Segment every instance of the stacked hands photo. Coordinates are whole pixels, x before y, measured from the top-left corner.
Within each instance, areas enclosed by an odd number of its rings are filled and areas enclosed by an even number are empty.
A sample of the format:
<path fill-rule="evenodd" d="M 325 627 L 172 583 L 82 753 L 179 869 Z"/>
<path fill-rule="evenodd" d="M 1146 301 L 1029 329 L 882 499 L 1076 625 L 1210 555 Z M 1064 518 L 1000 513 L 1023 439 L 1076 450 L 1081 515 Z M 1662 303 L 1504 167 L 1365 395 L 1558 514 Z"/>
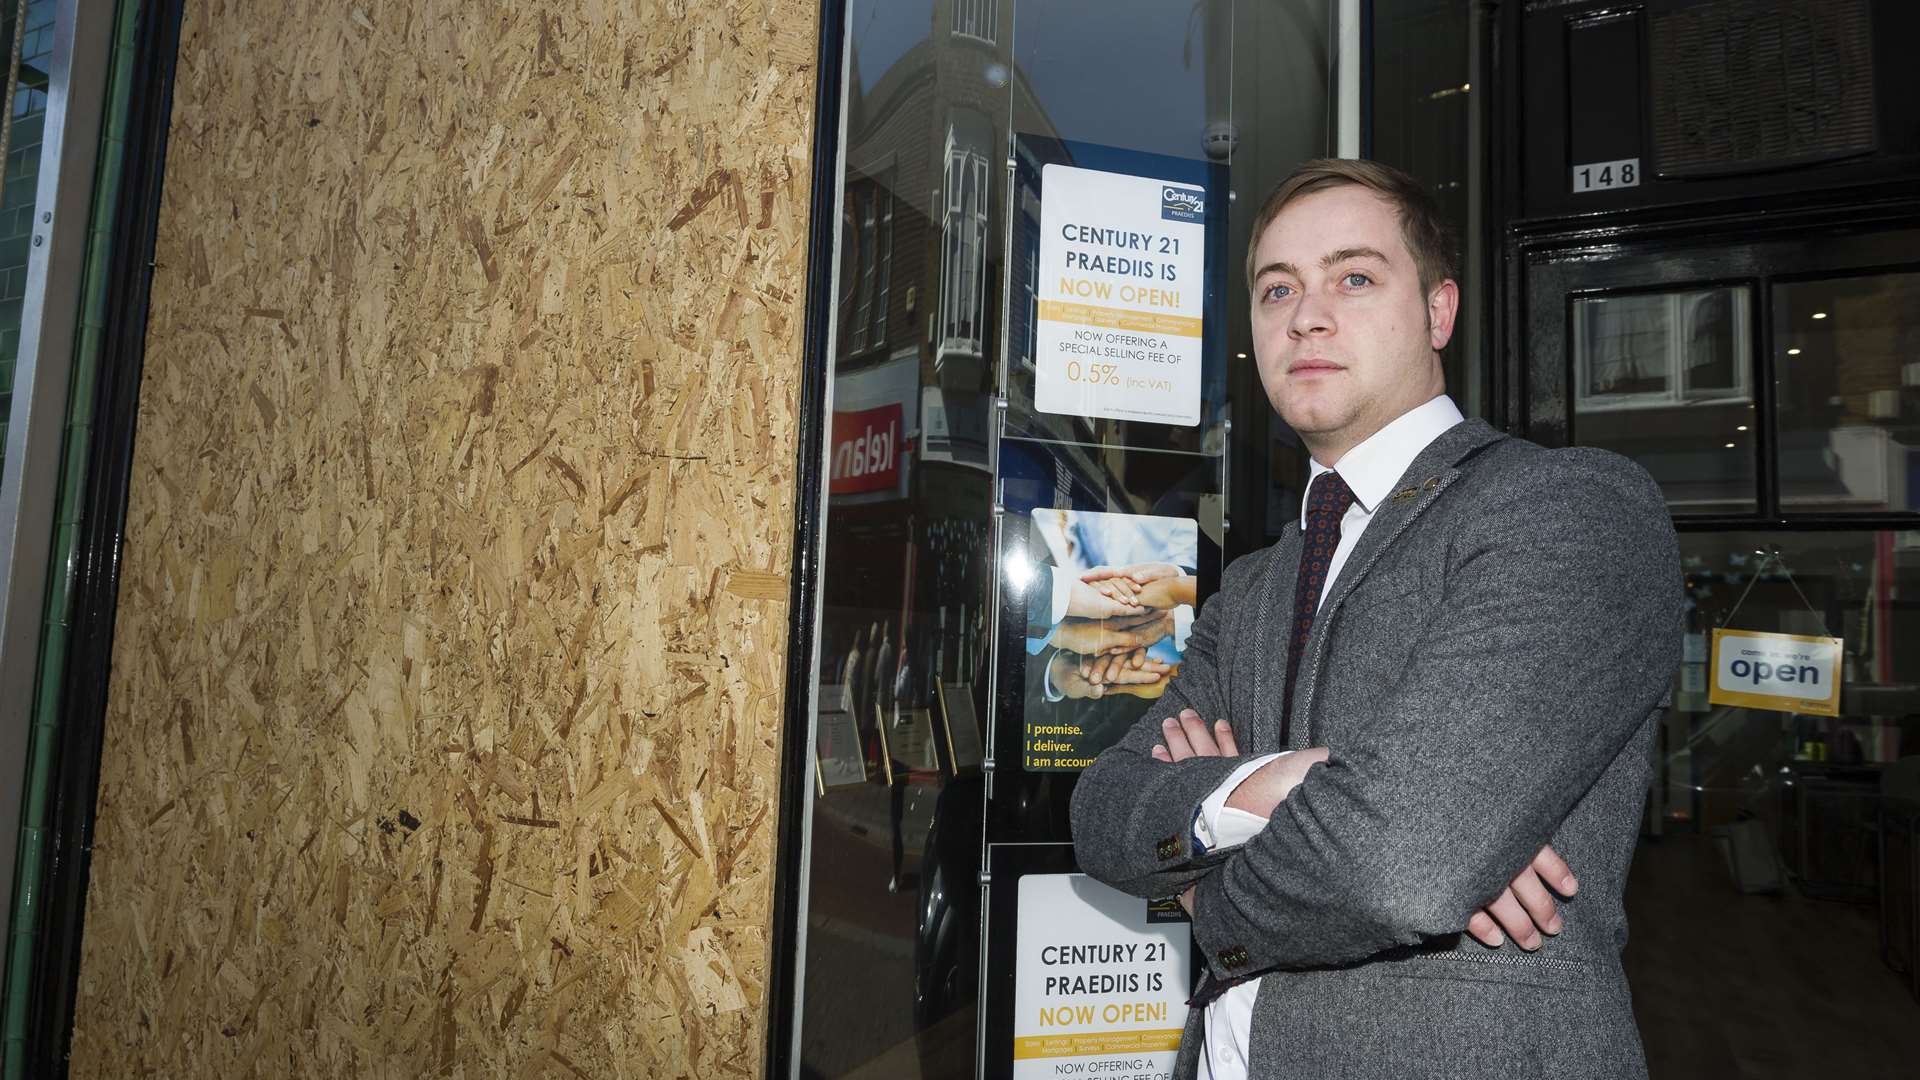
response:
<path fill-rule="evenodd" d="M 1157 699 L 1180 668 L 1197 598 L 1198 526 L 1191 519 L 1042 508 L 1032 510 L 1033 538 L 1051 562 L 1040 565 L 1028 586 L 1027 652 L 1040 660 L 1043 700 L 1098 699 L 1120 694 Z"/>
<path fill-rule="evenodd" d="M 1049 661 L 1048 681 L 1067 697 L 1096 698 L 1115 692 L 1157 699 L 1179 666 L 1151 655 L 1153 647 L 1175 636 L 1175 610 L 1195 600 L 1195 577 L 1168 563 L 1149 563 L 1123 567 L 1094 567 L 1072 583 L 1066 618 L 1048 639 L 1058 648 Z"/>

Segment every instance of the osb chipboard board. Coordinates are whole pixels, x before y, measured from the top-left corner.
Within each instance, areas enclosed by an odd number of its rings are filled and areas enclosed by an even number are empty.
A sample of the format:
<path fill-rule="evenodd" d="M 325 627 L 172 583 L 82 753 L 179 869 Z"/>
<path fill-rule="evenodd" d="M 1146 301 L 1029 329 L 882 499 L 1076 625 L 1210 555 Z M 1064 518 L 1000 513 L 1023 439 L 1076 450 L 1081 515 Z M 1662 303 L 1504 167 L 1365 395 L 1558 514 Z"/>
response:
<path fill-rule="evenodd" d="M 793 1 L 206 3 L 188 4 L 174 106 L 118 616 L 72 1072 L 75 1077 L 749 1077 L 762 1057 L 792 507 L 817 6 Z"/>

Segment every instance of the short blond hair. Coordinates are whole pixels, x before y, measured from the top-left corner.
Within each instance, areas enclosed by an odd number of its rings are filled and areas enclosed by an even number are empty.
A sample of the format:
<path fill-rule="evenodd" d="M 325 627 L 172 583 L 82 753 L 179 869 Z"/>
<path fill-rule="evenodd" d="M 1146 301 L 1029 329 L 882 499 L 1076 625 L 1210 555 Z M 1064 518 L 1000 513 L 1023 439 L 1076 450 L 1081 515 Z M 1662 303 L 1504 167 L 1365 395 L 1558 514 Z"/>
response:
<path fill-rule="evenodd" d="M 1246 273 L 1249 289 L 1253 288 L 1256 267 L 1255 256 L 1261 236 L 1285 207 L 1299 197 L 1348 184 L 1367 188 L 1387 200 L 1398 212 L 1404 242 L 1415 263 L 1423 293 L 1429 293 L 1443 282 L 1457 277 L 1454 236 L 1432 195 L 1412 176 L 1391 166 L 1363 159 L 1320 158 L 1304 162 L 1278 184 L 1266 198 L 1254 220 L 1246 257 Z"/>

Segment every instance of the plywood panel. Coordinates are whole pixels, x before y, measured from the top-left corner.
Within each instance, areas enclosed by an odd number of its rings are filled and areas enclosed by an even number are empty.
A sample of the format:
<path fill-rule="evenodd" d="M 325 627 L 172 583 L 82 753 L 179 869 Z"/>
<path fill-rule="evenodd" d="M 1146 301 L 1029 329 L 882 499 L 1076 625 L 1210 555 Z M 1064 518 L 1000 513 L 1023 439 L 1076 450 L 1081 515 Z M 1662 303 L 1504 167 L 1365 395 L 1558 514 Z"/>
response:
<path fill-rule="evenodd" d="M 74 1049 L 74 1077 L 748 1076 L 758 1072 L 762 1044 L 792 501 L 816 9 L 811 0 L 289 3 L 207 0 L 187 6 L 154 285 Z"/>

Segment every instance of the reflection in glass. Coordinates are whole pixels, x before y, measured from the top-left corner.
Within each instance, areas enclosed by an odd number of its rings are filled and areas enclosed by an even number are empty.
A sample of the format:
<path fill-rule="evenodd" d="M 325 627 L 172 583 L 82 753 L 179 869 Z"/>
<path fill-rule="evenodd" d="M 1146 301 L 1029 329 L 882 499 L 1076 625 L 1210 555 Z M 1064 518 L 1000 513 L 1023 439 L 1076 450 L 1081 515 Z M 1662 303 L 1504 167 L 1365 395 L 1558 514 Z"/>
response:
<path fill-rule="evenodd" d="M 833 379 L 810 820 L 802 903 L 805 917 L 798 1066 L 801 1076 L 973 1077 L 979 910 L 975 873 L 982 829 L 982 732 L 986 714 L 992 509 L 988 422 L 996 328 L 1001 186 L 993 181 L 1006 142 L 1007 58 L 999 43 L 1010 6 L 1001 0 L 891 0 L 851 5 Z"/>
<path fill-rule="evenodd" d="M 1014 83 L 1012 98 L 1014 205 L 1009 349 L 1015 362 L 1006 383 L 1008 432 L 1030 437 L 1219 454 L 1223 445 L 1227 289 L 1241 286 L 1228 267 L 1225 228 L 1229 194 L 1226 165 L 1238 143 L 1229 53 L 1236 7 L 1233 0 L 1052 0 L 1013 8 Z M 1045 236 L 1040 222 L 1047 208 L 1078 205 L 1074 195 L 1049 203 L 1045 187 L 1049 164 L 1150 179 L 1202 192 L 1204 251 L 1185 250 L 1205 271 L 1182 279 L 1186 301 L 1201 297 L 1200 425 L 1174 425 L 1107 412 L 1079 415 L 1038 408 L 1035 382 L 1038 357 L 1056 355 L 1037 343 L 1038 308 L 1060 281 L 1043 254 L 1070 245 L 1059 236 Z M 1151 368 L 1128 374 L 1152 378 Z M 1105 282 L 1119 288 L 1120 276 Z"/>
<path fill-rule="evenodd" d="M 1647 829 L 1658 838 L 1639 845 L 1626 895 L 1633 933 L 1624 956 L 1653 1076 L 1735 1075 L 1750 1061 L 1770 1064 L 1750 1075 L 1900 1076 L 1920 1050 L 1911 997 L 1883 942 L 1913 929 L 1914 848 L 1898 823 L 1920 806 L 1894 797 L 1901 785 L 1920 791 L 1920 613 L 1907 598 L 1920 593 L 1920 531 L 1681 533 L 1688 627 L 1671 710 L 1659 734 Z M 1711 630 L 1719 628 L 1839 637 L 1844 640 L 1840 716 L 1827 717 L 1709 703 Z"/>
<path fill-rule="evenodd" d="M 1780 355 L 1776 360 L 1782 508 L 1869 511 L 1920 510 L 1920 272 L 1855 276 L 1782 285 L 1773 290 L 1774 335 Z"/>
<path fill-rule="evenodd" d="M 1326 0 L 1239 4 L 1232 0 L 857 0 L 849 5 L 830 427 L 812 775 L 799 906 L 805 922 L 796 1036 L 801 1077 L 974 1077 L 980 1006 L 983 840 L 1066 840 L 1071 770 L 1023 774 L 1007 696 L 1022 698 L 1026 650 L 1004 640 L 1007 605 L 1032 599 L 1018 588 L 993 589 L 1001 554 L 1023 551 L 1035 510 L 1087 511 L 1140 523 L 1179 519 L 1181 543 L 1151 559 L 1177 571 L 1136 585 L 1169 589 L 1169 602 L 1122 624 L 1095 626 L 1081 609 L 1063 613 L 1040 657 L 1062 665 L 1046 707 L 1121 722 L 1145 701 L 1123 694 L 1088 705 L 1062 688 L 1068 675 L 1120 685 L 1176 662 L 1194 601 L 1218 585 L 1226 426 L 1224 297 L 1245 284 L 1228 276 L 1245 245 L 1225 238 L 1230 203 L 1260 193 L 1301 159 L 1325 152 Z M 1201 423 L 1193 427 L 1072 417 L 1067 424 L 1031 425 L 1031 354 L 1041 169 L 1050 161 L 1177 180 L 1208 191 L 1207 320 Z M 1094 631 L 1136 635 L 1140 666 L 1120 672 Z M 1003 751 L 991 807 L 986 796 L 985 737 L 996 733 Z M 1028 564 L 1029 577 L 1076 562 L 1076 553 L 1050 550 Z M 996 503 L 1012 509 L 995 530 Z"/>
<path fill-rule="evenodd" d="M 860 354 L 886 343 L 892 261 L 893 194 L 889 185 L 873 178 L 864 178 L 848 183 L 845 195 L 848 219 L 843 242 L 851 291 L 842 293 L 841 317 L 842 339 L 851 354 Z"/>
<path fill-rule="evenodd" d="M 943 366 L 955 355 L 976 358 L 983 356 L 987 301 L 986 263 L 991 171 L 987 153 L 993 130 L 983 117 L 969 111 L 956 111 L 950 118 L 944 150 L 946 196 L 941 226 L 943 249 L 941 271 L 940 342 L 935 362 Z"/>
<path fill-rule="evenodd" d="M 1750 289 L 1740 286 L 1652 293 L 1582 297 L 1572 300 L 1574 436 L 1579 443 L 1612 449 L 1638 461 L 1661 483 L 1670 507 L 1678 514 L 1747 511 L 1756 507 L 1756 429 L 1751 379 Z"/>
<path fill-rule="evenodd" d="M 1441 355 L 1449 391 L 1469 416 L 1480 415 L 1484 377 L 1477 345 L 1484 288 L 1479 273 L 1476 191 L 1475 92 L 1472 70 L 1473 36 L 1478 29 L 1480 5 L 1422 0 L 1371 0 L 1369 26 L 1372 42 L 1366 76 L 1371 78 L 1368 158 L 1401 168 L 1422 181 L 1457 234 L 1461 306 L 1454 334 Z"/>
<path fill-rule="evenodd" d="M 55 6 L 50 0 L 32 0 L 7 6 L 0 28 L 0 40 L 14 42 L 20 51 L 14 63 L 22 75 L 12 99 L 11 127 L 4 145 L 4 187 L 0 187 L 0 203 L 6 223 L 5 240 L 0 243 L 0 323 L 0 462 L 4 462 L 21 332 L 32 218 L 41 191 L 37 182 L 48 103 L 48 84 L 45 74 L 53 58 Z"/>

